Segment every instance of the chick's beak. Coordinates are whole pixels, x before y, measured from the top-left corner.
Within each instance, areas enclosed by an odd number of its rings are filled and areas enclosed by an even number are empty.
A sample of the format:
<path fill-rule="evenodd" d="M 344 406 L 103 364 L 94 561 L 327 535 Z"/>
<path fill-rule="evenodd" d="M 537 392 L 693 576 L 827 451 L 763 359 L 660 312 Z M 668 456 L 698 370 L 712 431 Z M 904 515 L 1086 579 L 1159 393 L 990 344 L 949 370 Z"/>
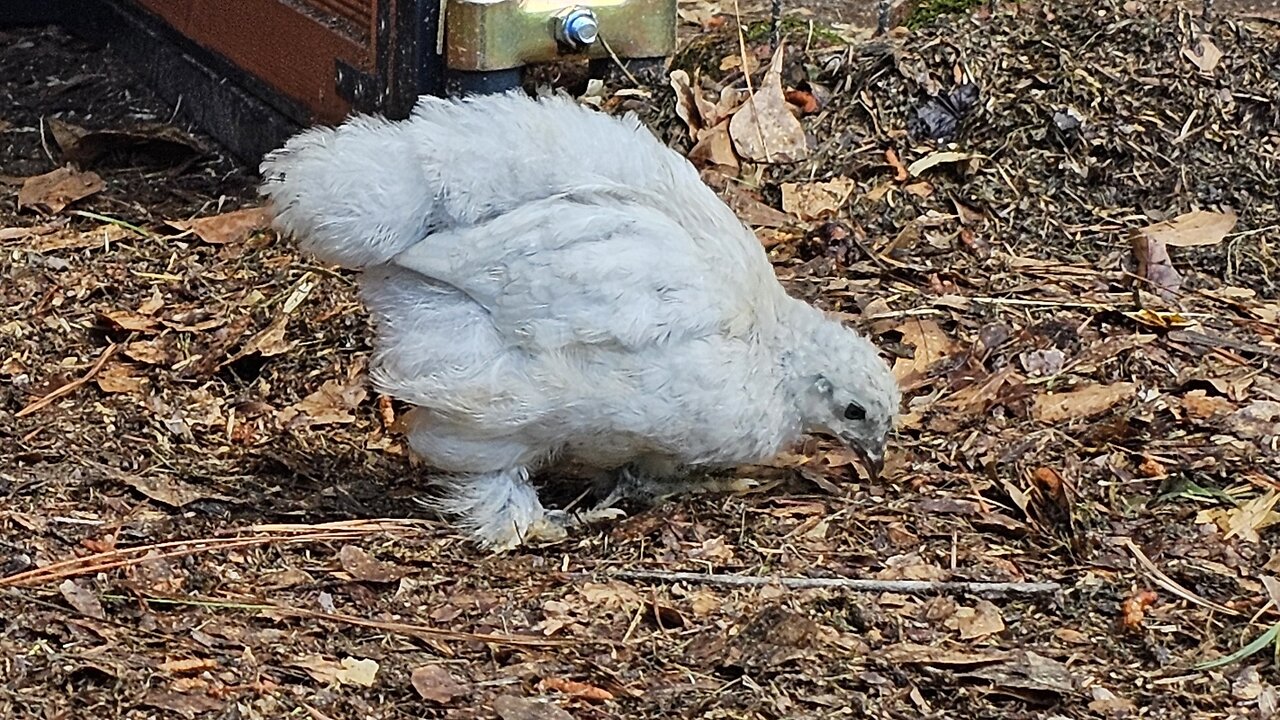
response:
<path fill-rule="evenodd" d="M 884 466 L 885 446 L 883 442 L 876 446 L 870 447 L 854 442 L 849 444 L 850 449 L 858 456 L 871 481 L 878 480 Z"/>

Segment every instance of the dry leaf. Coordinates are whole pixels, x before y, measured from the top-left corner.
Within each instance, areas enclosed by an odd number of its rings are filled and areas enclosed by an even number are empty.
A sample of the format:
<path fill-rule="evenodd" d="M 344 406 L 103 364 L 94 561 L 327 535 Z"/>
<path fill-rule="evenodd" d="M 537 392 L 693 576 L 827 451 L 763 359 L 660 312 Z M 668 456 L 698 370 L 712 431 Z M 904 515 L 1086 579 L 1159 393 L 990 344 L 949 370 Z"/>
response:
<path fill-rule="evenodd" d="M 157 331 L 159 327 L 158 321 L 154 318 L 127 310 L 104 311 L 100 315 L 106 320 L 123 330 L 150 333 Z"/>
<path fill-rule="evenodd" d="M 956 349 L 955 344 L 933 319 L 911 318 L 897 328 L 903 337 L 903 343 L 914 347 L 913 358 L 898 358 L 893 365 L 894 376 L 906 386 L 909 378 L 922 380 L 931 366 L 936 362 L 952 354 Z"/>
<path fill-rule="evenodd" d="M 897 182 L 904 182 L 910 178 L 910 173 L 899 157 L 898 153 L 892 148 L 888 148 L 885 152 L 886 163 L 895 170 L 895 176 L 894 180 Z M 886 192 L 889 186 L 883 186 Z"/>
<path fill-rule="evenodd" d="M 1237 215 L 1233 212 L 1224 213 L 1198 210 L 1178 216 L 1171 220 L 1153 224 L 1141 230 L 1143 234 L 1171 247 L 1185 247 L 1215 245 L 1221 242 L 1234 228 L 1237 222 Z"/>
<path fill-rule="evenodd" d="M 123 348 L 122 352 L 129 358 L 139 362 L 154 365 L 170 365 L 176 360 L 169 342 L 162 338 L 155 340 L 131 342 Z"/>
<path fill-rule="evenodd" d="M 59 212 L 72 203 L 101 191 L 106 187 L 105 182 L 94 172 L 78 172 L 66 166 L 42 175 L 26 178 L 18 194 L 18 208 L 42 206 L 52 213 Z"/>
<path fill-rule="evenodd" d="M 1092 699 L 1088 704 L 1088 708 L 1097 714 L 1109 717 L 1122 716 L 1134 713 L 1138 707 L 1131 701 L 1117 696 L 1109 690 L 1100 686 L 1094 686 L 1091 690 Z"/>
<path fill-rule="evenodd" d="M 1131 383 L 1121 382 L 1108 385 L 1090 385 L 1068 392 L 1041 395 L 1036 398 L 1032 407 L 1032 416 L 1038 421 L 1051 423 L 1083 419 L 1102 414 L 1116 405 L 1131 398 L 1136 394 L 1137 386 Z"/>
<path fill-rule="evenodd" d="M 539 684 L 539 688 L 553 690 L 590 702 L 606 702 L 614 699 L 614 695 L 605 689 L 589 684 L 567 679 L 555 678 L 545 678 Z"/>
<path fill-rule="evenodd" d="M 167 221 L 167 224 L 184 231 L 191 231 L 202 240 L 211 244 L 225 244 L 241 242 L 249 238 L 252 234 L 269 226 L 270 222 L 270 214 L 264 206 L 238 210 L 214 216 L 187 221 Z"/>
<path fill-rule="evenodd" d="M 378 663 L 371 659 L 359 659 L 345 656 L 341 661 L 333 661 L 314 654 L 294 661 L 290 665 L 303 669 L 317 681 L 326 685 L 337 684 L 347 684 L 368 687 L 373 685 L 379 668 Z"/>
<path fill-rule="evenodd" d="M 100 601 L 94 592 L 78 584 L 73 579 L 68 579 L 59 584 L 59 590 L 63 597 L 71 607 L 84 616 L 100 620 L 105 619 L 105 613 Z"/>
<path fill-rule="evenodd" d="M 179 659 L 167 660 L 159 664 L 158 669 L 166 673 L 174 675 L 193 675 L 217 669 L 218 664 L 214 659 L 200 658 L 193 658 L 189 659 Z"/>
<path fill-rule="evenodd" d="M 378 561 L 360 548 L 352 545 L 343 545 L 338 554 L 339 562 L 343 569 L 354 578 L 361 581 L 383 583 L 396 581 L 405 576 L 405 571 L 395 565 Z"/>
<path fill-rule="evenodd" d="M 503 720 L 574 720 L 573 716 L 553 703 L 509 695 L 500 695 L 493 701 L 493 711 Z"/>
<path fill-rule="evenodd" d="M 137 393 L 142 391 L 148 383 L 147 378 L 136 376 L 132 373 L 132 368 L 126 365 L 112 365 L 102 370 L 94 377 L 94 381 L 103 392 L 110 393 Z"/>
<path fill-rule="evenodd" d="M 198 500 L 209 500 L 230 501 L 234 499 L 205 491 L 194 485 L 173 477 L 150 476 L 146 477 L 131 476 L 123 478 L 123 482 L 149 498 L 173 507 L 182 507 Z"/>
<path fill-rule="evenodd" d="M 931 168 L 943 164 L 953 164 L 981 157 L 971 153 L 952 151 L 937 151 L 910 164 L 906 169 L 910 176 L 918 177 Z"/>
<path fill-rule="evenodd" d="M 204 150 L 196 140 L 172 125 L 161 123 L 144 123 L 125 129 L 91 130 L 54 118 L 48 118 L 50 132 L 66 160 L 85 166 L 107 155 L 127 155 L 132 165 L 140 159 L 152 166 L 174 166 L 204 154 Z"/>
<path fill-rule="evenodd" d="M 957 629 L 961 640 L 971 640 L 985 637 L 999 633 L 1005 630 L 1005 624 L 998 608 L 988 600 L 980 600 L 974 608 L 960 607 L 946 623 L 947 627 Z"/>
<path fill-rule="evenodd" d="M 1219 63 L 1223 56 L 1222 52 L 1212 41 L 1208 35 L 1200 35 L 1193 46 L 1183 49 L 1183 55 L 1203 73 L 1212 73 Z"/>
<path fill-rule="evenodd" d="M 309 395 L 301 401 L 280 411 L 278 418 L 282 425 L 290 427 L 309 427 L 315 425 L 352 423 L 355 418 L 353 412 L 366 397 L 366 391 L 361 385 L 345 386 L 334 380 L 324 382 L 320 389 Z"/>
<path fill-rule="evenodd" d="M 269 357 L 286 353 L 294 347 L 296 343 L 285 341 L 285 335 L 289 319 L 289 315 L 281 315 L 273 320 L 270 325 L 250 339 L 236 355 L 237 359 L 255 353 L 263 357 Z"/>
<path fill-rule="evenodd" d="M 829 181 L 800 184 L 794 183 L 783 183 L 781 187 L 782 197 L 782 210 L 807 221 L 834 216 L 840 209 L 856 189 L 856 185 L 851 179 L 840 177 Z"/>
<path fill-rule="evenodd" d="M 1273 510 L 1280 497 L 1280 492 L 1272 490 L 1266 494 L 1253 499 L 1237 508 L 1226 511 L 1226 524 L 1224 541 L 1237 536 L 1246 541 L 1257 543 L 1260 539 L 1258 531 L 1276 523 L 1280 518 Z"/>
<path fill-rule="evenodd" d="M 1192 390 L 1180 399 L 1180 404 L 1188 416 L 1198 419 L 1203 420 L 1226 414 L 1235 410 L 1235 405 L 1225 398 L 1214 396 L 1209 396 L 1205 390 Z"/>
<path fill-rule="evenodd" d="M 783 93 L 781 78 L 782 64 L 785 45 L 780 44 L 760 85 L 730 120 L 729 131 L 739 156 L 750 161 L 776 163 L 793 162 L 805 158 L 808 154 L 807 140 L 803 126 L 790 110 Z"/>
<path fill-rule="evenodd" d="M 410 676 L 410 681 L 413 687 L 423 699 L 440 704 L 447 704 L 457 697 L 468 694 L 468 689 L 459 683 L 444 667 L 437 665 L 427 665 L 413 669 Z"/>
<path fill-rule="evenodd" d="M 688 159 L 698 168 L 714 167 L 722 167 L 736 170 L 741 167 L 738 158 L 734 151 L 727 123 L 721 123 L 715 127 L 702 131 L 700 139 L 688 153 Z"/>
<path fill-rule="evenodd" d="M 669 76 L 669 81 L 676 98 L 676 113 L 686 125 L 690 139 L 695 141 L 699 140 L 699 135 L 704 126 L 695 99 L 696 90 L 692 87 L 688 72 L 678 69 L 671 72 Z"/>
<path fill-rule="evenodd" d="M 1181 286 L 1182 276 L 1173 266 L 1166 244 L 1160 237 L 1151 235 L 1144 230 L 1135 230 L 1130 235 L 1131 248 L 1137 263 L 1137 276 L 1146 280 L 1159 295 L 1166 300 L 1172 300 Z"/>

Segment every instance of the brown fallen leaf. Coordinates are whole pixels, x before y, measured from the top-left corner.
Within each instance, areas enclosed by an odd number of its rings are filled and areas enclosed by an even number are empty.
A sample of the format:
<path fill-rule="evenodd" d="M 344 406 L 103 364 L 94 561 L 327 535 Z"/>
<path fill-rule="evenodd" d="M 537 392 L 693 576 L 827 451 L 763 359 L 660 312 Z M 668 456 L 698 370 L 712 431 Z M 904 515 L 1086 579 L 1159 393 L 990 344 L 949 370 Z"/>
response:
<path fill-rule="evenodd" d="M 26 178 L 18 194 L 18 208 L 43 206 L 49 213 L 58 213 L 70 204 L 99 192 L 106 187 L 105 183 L 97 173 L 76 171 L 69 167 L 63 167 L 42 175 Z"/>
<path fill-rule="evenodd" d="M 1159 241 L 1170 247 L 1188 247 L 1219 244 L 1234 228 L 1237 222 L 1237 215 L 1233 212 L 1226 213 L 1198 210 L 1180 215 L 1171 220 L 1153 224 L 1141 230 L 1144 235 Z"/>
<path fill-rule="evenodd" d="M 141 701 L 142 705 L 177 714 L 185 718 L 193 718 L 198 715 L 222 709 L 225 702 L 212 697 L 206 694 L 184 693 L 152 688 Z"/>
<path fill-rule="evenodd" d="M 180 230 L 192 232 L 203 241 L 212 244 L 226 244 L 242 242 L 258 231 L 267 228 L 270 223 L 270 214 L 264 206 L 233 211 L 214 216 L 185 221 L 167 220 L 167 224 Z"/>
<path fill-rule="evenodd" d="M 1234 404 L 1225 398 L 1217 396 L 1209 396 L 1205 390 L 1193 390 L 1184 395 L 1180 401 L 1181 407 L 1188 416 L 1198 419 L 1203 420 L 1230 413 L 1236 409 Z"/>
<path fill-rule="evenodd" d="M 1111 717 L 1123 716 L 1133 714 L 1137 709 L 1136 704 L 1130 700 L 1117 696 L 1109 690 L 1100 686 L 1094 686 L 1091 690 L 1092 699 L 1087 706 L 1090 710 L 1100 715 Z"/>
<path fill-rule="evenodd" d="M 958 630 L 960 640 L 973 640 L 987 637 L 1005 631 L 1005 624 L 999 610 L 994 604 L 986 600 L 980 600 L 973 608 L 961 607 L 945 622 L 947 627 Z"/>
<path fill-rule="evenodd" d="M 734 149 L 727 122 L 700 132 L 700 140 L 689 150 L 688 159 L 698 168 L 718 167 L 727 168 L 735 171 L 740 168 L 740 163 Z"/>
<path fill-rule="evenodd" d="M 193 675 L 218 669 L 218 661 L 207 658 L 188 658 L 186 659 L 175 659 L 167 660 L 159 664 L 158 669 L 163 672 L 173 675 Z"/>
<path fill-rule="evenodd" d="M 140 161 L 151 166 L 174 166 L 203 155 L 205 151 L 195 139 L 173 126 L 160 123 L 142 123 L 129 128 L 100 130 L 89 129 L 55 118 L 48 118 L 49 131 L 62 152 L 64 159 L 85 167 L 105 157 L 119 156 L 134 164 Z"/>
<path fill-rule="evenodd" d="M 694 97 L 698 91 L 692 87 L 690 78 L 686 70 L 678 69 L 672 71 L 669 76 L 669 81 L 676 98 L 676 114 L 684 122 L 691 140 L 697 141 L 701 130 L 705 127 Z"/>
<path fill-rule="evenodd" d="M 351 545 L 345 545 L 339 550 L 338 559 L 341 567 L 354 578 L 360 581 L 382 583 L 398 581 L 406 574 L 405 570 L 393 564 L 380 561 L 371 556 L 361 548 Z"/>
<path fill-rule="evenodd" d="M 133 369 L 126 365 L 113 365 L 103 369 L 95 376 L 94 381 L 103 392 L 110 393 L 140 393 L 148 383 L 147 379 L 133 374 Z"/>
<path fill-rule="evenodd" d="M 303 428 L 316 425 L 352 423 L 355 419 L 353 412 L 365 398 L 367 394 L 366 390 L 360 385 L 345 386 L 337 381 L 329 379 L 319 389 L 298 402 L 280 411 L 277 418 L 283 426 L 294 428 Z"/>
<path fill-rule="evenodd" d="M 469 689 L 459 683 L 447 669 L 438 665 L 427 665 L 416 668 L 411 671 L 410 680 L 412 686 L 423 699 L 443 705 L 451 702 L 454 698 L 468 694 Z"/>
<path fill-rule="evenodd" d="M 562 678 L 545 678 L 539 682 L 539 689 L 552 690 L 590 702 L 605 702 L 614 699 L 614 695 L 607 690 L 590 684 Z"/>
<path fill-rule="evenodd" d="M 1067 392 L 1040 395 L 1035 398 L 1031 411 L 1034 418 L 1038 421 L 1052 423 L 1084 419 L 1100 415 L 1118 404 L 1131 398 L 1136 394 L 1137 386 L 1127 382 L 1120 382 L 1108 385 L 1089 385 Z"/>
<path fill-rule="evenodd" d="M 101 620 L 105 618 L 105 613 L 100 601 L 95 593 L 71 579 L 67 579 L 59 585 L 59 591 L 70 606 L 82 615 L 95 619 Z"/>
<path fill-rule="evenodd" d="M 892 148 L 888 148 L 885 152 L 886 163 L 890 165 L 895 171 L 895 176 L 894 180 L 897 182 L 904 182 L 910 178 L 910 173 L 907 168 L 902 162 L 897 152 Z M 889 186 L 883 187 L 887 191 Z"/>
<path fill-rule="evenodd" d="M 337 684 L 370 687 L 374 684 L 380 666 L 375 660 L 345 657 L 338 661 L 328 659 L 318 655 L 311 655 L 292 661 L 289 665 L 303 669 L 318 682 L 328 685 Z"/>
<path fill-rule="evenodd" d="M 492 710 L 503 720 L 574 720 L 573 716 L 558 706 L 548 701 L 542 701 L 510 695 L 500 695 L 493 701 Z"/>
<path fill-rule="evenodd" d="M 146 476 L 125 476 L 123 482 L 149 498 L 173 507 L 182 507 L 198 500 L 217 500 L 226 502 L 234 499 L 229 497 L 205 491 L 191 483 L 172 477 Z"/>
<path fill-rule="evenodd" d="M 791 112 L 783 92 L 781 78 L 785 44 L 780 43 L 759 86 L 730 120 L 729 131 L 739 156 L 753 162 L 785 163 L 797 161 L 807 157 L 809 150 L 803 125 Z"/>
<path fill-rule="evenodd" d="M 856 189 L 856 184 L 848 178 L 839 177 L 828 181 L 799 184 L 795 183 L 785 183 L 781 185 L 783 211 L 807 221 L 815 220 L 833 216 L 838 212 Z"/>
<path fill-rule="evenodd" d="M 123 330 L 150 333 L 156 332 L 159 328 L 159 324 L 156 319 L 142 314 L 126 310 L 101 311 L 100 315 L 103 319 Z"/>
<path fill-rule="evenodd" d="M 893 365 L 893 375 L 905 386 L 910 386 L 913 381 L 917 383 L 922 382 L 931 365 L 956 352 L 956 345 L 935 320 L 912 317 L 897 327 L 902 336 L 904 344 L 914 347 L 914 355 L 910 358 L 898 358 Z"/>
<path fill-rule="evenodd" d="M 272 357 L 288 352 L 294 347 L 296 343 L 284 340 L 289 320 L 289 315 L 282 315 L 277 317 L 264 329 L 254 336 L 231 358 L 225 362 L 231 362 L 235 360 L 255 353 L 263 357 Z"/>
<path fill-rule="evenodd" d="M 122 350 L 124 355 L 135 361 L 147 364 L 164 366 L 172 364 L 176 358 L 171 342 L 164 338 L 153 340 L 132 342 L 124 346 Z"/>

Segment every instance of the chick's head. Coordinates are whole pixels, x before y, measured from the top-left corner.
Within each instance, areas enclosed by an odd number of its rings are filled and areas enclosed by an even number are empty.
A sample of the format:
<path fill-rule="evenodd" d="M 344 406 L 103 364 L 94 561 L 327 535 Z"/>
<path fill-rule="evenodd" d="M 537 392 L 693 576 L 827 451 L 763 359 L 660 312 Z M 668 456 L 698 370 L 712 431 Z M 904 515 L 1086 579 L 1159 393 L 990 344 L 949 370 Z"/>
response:
<path fill-rule="evenodd" d="M 827 320 L 814 334 L 812 347 L 807 348 L 808 372 L 804 374 L 799 407 L 805 430 L 833 435 L 858 455 L 873 479 L 882 470 L 888 437 L 899 409 L 900 391 L 896 380 L 887 364 L 868 340 L 837 322 Z"/>

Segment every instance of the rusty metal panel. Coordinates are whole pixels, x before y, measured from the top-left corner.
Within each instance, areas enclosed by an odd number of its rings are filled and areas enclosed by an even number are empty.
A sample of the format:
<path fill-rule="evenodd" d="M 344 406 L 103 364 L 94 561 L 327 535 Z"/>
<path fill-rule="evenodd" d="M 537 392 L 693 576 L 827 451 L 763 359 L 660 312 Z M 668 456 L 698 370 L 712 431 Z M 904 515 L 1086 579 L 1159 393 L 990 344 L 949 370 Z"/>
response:
<path fill-rule="evenodd" d="M 133 0 L 193 42 L 221 56 L 267 84 L 276 91 L 310 109 L 318 121 L 338 122 L 351 111 L 351 101 L 340 94 L 335 82 L 336 64 L 342 63 L 361 72 L 375 74 L 375 50 L 372 39 L 376 13 L 375 0 L 313 0 L 308 4 L 269 0 Z"/>

